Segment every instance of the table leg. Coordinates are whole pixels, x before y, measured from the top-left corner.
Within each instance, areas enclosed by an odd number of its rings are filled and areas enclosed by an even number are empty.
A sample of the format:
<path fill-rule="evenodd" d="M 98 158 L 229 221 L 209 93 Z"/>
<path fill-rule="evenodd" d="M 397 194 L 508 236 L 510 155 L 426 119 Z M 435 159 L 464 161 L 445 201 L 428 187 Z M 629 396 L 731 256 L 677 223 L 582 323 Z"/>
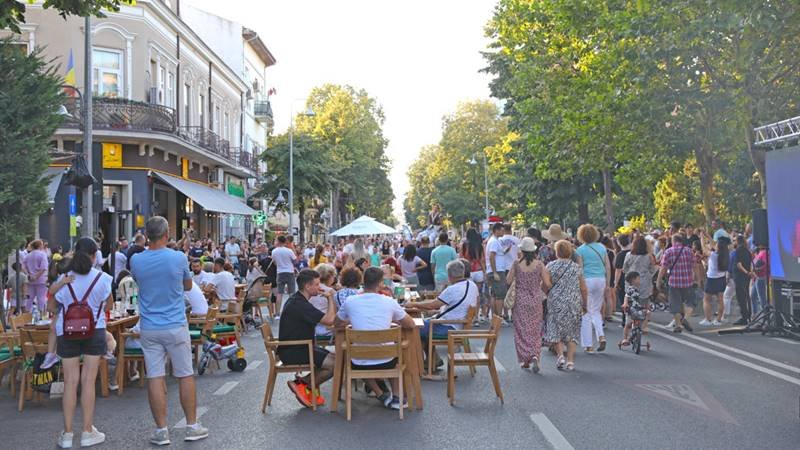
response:
<path fill-rule="evenodd" d="M 344 338 L 344 333 L 336 331 L 335 339 L 335 366 L 333 380 L 333 384 L 331 396 L 330 412 L 338 412 L 338 402 L 341 395 L 341 388 L 343 375 L 344 361 L 344 355 L 342 349 L 342 341 Z"/>
<path fill-rule="evenodd" d="M 421 386 L 421 378 L 423 370 L 422 359 L 421 341 L 415 333 L 414 339 L 411 340 L 413 350 L 415 354 L 413 358 L 416 362 L 414 369 L 414 373 L 412 377 L 412 384 L 416 401 L 415 400 L 417 410 L 423 410 L 423 400 Z"/>
<path fill-rule="evenodd" d="M 102 397 L 109 397 L 109 367 L 106 359 L 101 356 L 99 369 L 101 386 L 101 393 Z"/>

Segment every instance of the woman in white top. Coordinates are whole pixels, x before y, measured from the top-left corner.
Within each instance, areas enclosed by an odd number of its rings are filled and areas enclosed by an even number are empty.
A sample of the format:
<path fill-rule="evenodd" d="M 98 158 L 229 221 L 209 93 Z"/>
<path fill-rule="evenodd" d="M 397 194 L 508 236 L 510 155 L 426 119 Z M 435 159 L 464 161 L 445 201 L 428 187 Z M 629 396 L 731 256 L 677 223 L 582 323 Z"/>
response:
<path fill-rule="evenodd" d="M 428 266 L 416 253 L 416 246 L 410 244 L 405 247 L 402 255 L 399 260 L 402 276 L 409 284 L 420 285 L 416 271 L 424 269 Z"/>
<path fill-rule="evenodd" d="M 81 384 L 81 403 L 83 422 L 81 438 L 81 446 L 90 446 L 104 442 L 106 436 L 94 427 L 93 418 L 95 403 L 95 383 L 100 357 L 106 353 L 105 310 L 109 309 L 113 301 L 111 294 L 112 277 L 92 267 L 96 264 L 97 243 L 90 238 L 81 238 L 76 244 L 68 273 L 59 281 L 60 287 L 54 296 L 49 301 L 49 310 L 56 315 L 57 352 L 62 360 L 65 382 L 63 399 L 64 431 L 60 434 L 58 444 L 62 448 L 71 448 L 73 443 L 73 420 L 77 399 L 77 391 L 79 380 Z M 82 300 L 85 296 L 95 321 L 95 329 L 91 337 L 81 340 L 64 339 L 64 314 L 73 302 Z M 83 375 L 81 378 L 81 357 L 83 357 Z"/>
<path fill-rule="evenodd" d="M 716 244 L 712 243 L 712 251 L 708 257 L 708 267 L 706 275 L 706 279 L 703 302 L 705 318 L 699 324 L 716 326 L 721 324 L 723 319 L 724 310 L 722 294 L 724 293 L 727 285 L 726 279 L 730 262 L 730 253 L 728 247 L 730 243 L 729 239 L 723 236 L 719 238 Z M 712 297 L 716 297 L 718 303 L 716 317 L 712 321 Z"/>

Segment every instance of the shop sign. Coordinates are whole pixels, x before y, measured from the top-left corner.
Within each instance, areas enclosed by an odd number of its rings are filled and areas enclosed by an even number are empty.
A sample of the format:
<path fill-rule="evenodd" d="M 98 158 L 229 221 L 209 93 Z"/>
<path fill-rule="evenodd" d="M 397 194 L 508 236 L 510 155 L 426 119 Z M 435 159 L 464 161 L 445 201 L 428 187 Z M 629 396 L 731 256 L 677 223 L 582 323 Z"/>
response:
<path fill-rule="evenodd" d="M 122 168 L 122 144 L 110 143 L 102 143 L 102 168 Z"/>

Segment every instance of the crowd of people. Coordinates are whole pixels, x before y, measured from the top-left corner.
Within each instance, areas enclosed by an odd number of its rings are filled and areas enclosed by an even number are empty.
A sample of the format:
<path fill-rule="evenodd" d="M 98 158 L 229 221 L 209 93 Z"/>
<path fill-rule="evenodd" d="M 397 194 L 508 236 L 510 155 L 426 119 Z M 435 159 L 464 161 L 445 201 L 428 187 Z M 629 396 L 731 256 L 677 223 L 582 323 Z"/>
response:
<path fill-rule="evenodd" d="M 703 308 L 699 326 L 715 327 L 728 322 L 734 297 L 741 316 L 732 324 L 745 325 L 765 306 L 768 269 L 765 248 L 753 244 L 749 226 L 740 232 L 726 229 L 721 221 L 714 221 L 711 231 L 675 222 L 667 229 L 611 235 L 590 224 L 580 225 L 574 236 L 555 223 L 543 231 L 533 227 L 515 232 L 510 224 L 494 223 L 484 237 L 477 227 L 468 228 L 462 237 L 441 230 L 433 243 L 427 234 L 413 239 L 350 236 L 337 242 L 296 244 L 290 235 L 279 235 L 268 243 L 259 234 L 250 242 L 232 237 L 218 246 L 209 239 L 197 239 L 186 229 L 182 240 L 170 239 L 167 220 L 153 216 L 129 244 L 123 237 L 106 256 L 95 239 L 81 238 L 69 253 L 49 249 L 45 241 L 35 240 L 9 258 L 8 300 L 19 290 L 21 305 L 9 301 L 12 313 L 35 312 L 34 320 L 53 315 L 50 349 L 41 366 L 47 369 L 60 360 L 64 368 L 64 430 L 58 440 L 62 449 L 72 446 L 73 417 L 80 382 L 83 413 L 82 446 L 103 442 L 105 436 L 93 426 L 94 380 L 100 357 L 114 361 L 114 338 L 105 329 L 105 310 L 118 307 L 139 313 L 138 338 L 128 340 L 144 352 L 149 398 L 156 427 L 150 441 L 161 446 L 170 442 L 166 421 L 165 360 L 170 358 L 173 376 L 179 380 L 180 401 L 187 418 L 186 440 L 204 439 L 209 431 L 198 423 L 187 313 L 206 314 L 211 296 L 223 303 L 236 300 L 235 284 L 244 282 L 257 298 L 263 295 L 261 285 L 273 286 L 266 303 L 271 316 L 279 325 L 279 340 L 299 340 L 330 336 L 333 327 L 350 325 L 357 330 L 382 330 L 394 323 L 406 329 L 415 327 L 409 313 L 425 312 L 440 320 L 465 321 L 470 307 L 475 307 L 474 327 L 498 316 L 503 326 L 514 326 L 514 345 L 520 366 L 535 373 L 541 370 L 542 348 L 550 348 L 558 370 L 574 371 L 578 346 L 587 354 L 606 351 L 605 326 L 616 321 L 615 312 L 619 310 L 626 346 L 630 325 L 625 313 L 634 303 L 650 311 L 671 311 L 673 332 L 692 331 L 691 319 L 699 305 Z M 281 346 L 278 354 L 284 364 L 314 364 L 314 387 L 309 376 L 292 379 L 287 386 L 305 407 L 326 402 L 318 387 L 332 377 L 336 355 L 318 344 L 311 362 L 303 346 Z M 70 338 L 69 309 L 84 298 L 94 317 L 94 333 L 81 339 Z M 406 401 L 398 396 L 397 381 L 367 380 L 367 389 L 385 408 L 400 409 Z M 410 303 L 392 299 L 397 285 L 414 285 L 419 292 L 433 293 L 430 298 Z M 422 342 L 461 327 L 457 323 L 426 325 L 419 330 Z M 389 369 L 398 361 L 353 361 L 353 369 Z M 425 358 L 431 370 L 438 370 L 442 363 L 434 352 Z M 140 377 L 134 368 L 122 368 L 130 378 Z"/>

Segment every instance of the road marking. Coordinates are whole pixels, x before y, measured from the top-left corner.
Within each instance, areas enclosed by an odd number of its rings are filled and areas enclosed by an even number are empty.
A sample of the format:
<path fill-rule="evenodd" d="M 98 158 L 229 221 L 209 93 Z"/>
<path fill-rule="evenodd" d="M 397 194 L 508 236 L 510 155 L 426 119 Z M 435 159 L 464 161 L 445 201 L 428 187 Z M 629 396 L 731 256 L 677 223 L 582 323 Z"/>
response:
<path fill-rule="evenodd" d="M 544 413 L 535 413 L 530 415 L 530 418 L 538 428 L 548 442 L 552 445 L 555 450 L 575 450 L 566 439 Z"/>
<path fill-rule="evenodd" d="M 777 361 L 752 353 L 743 350 L 738 348 L 722 344 L 715 341 L 697 336 L 690 333 L 684 333 L 681 335 L 727 351 L 739 354 L 764 363 L 769 364 L 787 371 L 800 374 L 800 368 Z M 671 330 L 663 325 L 657 324 L 652 324 L 664 330 Z"/>
<path fill-rule="evenodd" d="M 495 365 L 498 372 L 506 372 L 506 369 L 499 360 L 495 357 L 494 360 Z"/>
<path fill-rule="evenodd" d="M 262 360 L 255 360 L 246 367 L 245 371 L 249 371 L 256 368 L 260 366 L 263 362 Z"/>
<path fill-rule="evenodd" d="M 743 360 L 712 349 L 707 348 L 697 344 L 680 339 L 668 334 L 651 329 L 650 332 L 661 337 L 697 350 L 711 354 L 735 363 L 772 376 L 796 385 L 800 386 L 800 379 L 757 365 L 748 361 Z"/>
<path fill-rule="evenodd" d="M 613 380 L 617 383 L 643 392 L 654 397 L 665 400 L 728 423 L 736 424 L 737 422 L 711 394 L 698 383 L 690 382 L 679 382 L 659 380 Z"/>
<path fill-rule="evenodd" d="M 800 341 L 797 341 L 784 338 L 772 338 L 775 340 L 795 345 L 800 345 Z"/>
<path fill-rule="evenodd" d="M 230 381 L 232 382 L 227 382 L 225 383 L 218 389 L 213 393 L 213 395 L 218 396 L 224 395 L 228 393 L 235 387 L 240 383 L 237 381 Z"/>
<path fill-rule="evenodd" d="M 208 407 L 199 407 L 196 412 L 196 416 L 199 421 L 200 417 L 208 411 Z M 178 422 L 176 424 L 173 428 L 186 428 L 187 424 L 186 423 L 186 419 L 185 417 Z"/>

